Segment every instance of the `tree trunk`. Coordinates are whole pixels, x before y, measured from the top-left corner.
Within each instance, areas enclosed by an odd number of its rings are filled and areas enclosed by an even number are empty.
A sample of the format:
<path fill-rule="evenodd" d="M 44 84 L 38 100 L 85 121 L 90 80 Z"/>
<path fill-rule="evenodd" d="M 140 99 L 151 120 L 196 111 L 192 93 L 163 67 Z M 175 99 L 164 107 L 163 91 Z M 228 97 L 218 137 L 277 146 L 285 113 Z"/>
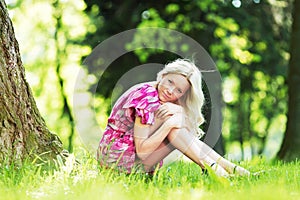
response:
<path fill-rule="evenodd" d="M 0 73 L 0 154 L 0 165 L 13 163 L 20 164 L 26 159 L 32 159 L 38 156 L 44 159 L 49 159 L 53 158 L 62 151 L 62 144 L 58 137 L 50 132 L 47 128 L 45 123 L 38 110 L 30 88 L 25 79 L 25 71 L 20 56 L 18 44 L 14 32 L 12 23 L 8 15 L 7 9 L 4 0 L 0 0 Z"/>
<path fill-rule="evenodd" d="M 277 156 L 281 159 L 289 161 L 294 160 L 297 158 L 300 159 L 300 124 L 300 92 L 299 88 L 300 82 L 300 62 L 299 58 L 300 40 L 300 12 L 296 12 L 300 10 L 300 1 L 294 0 L 293 11 L 293 22 L 291 36 L 290 54 L 291 56 L 289 65 L 288 80 L 288 93 L 289 97 L 287 118 L 288 118 L 286 131 L 284 139 L 280 150 Z"/>

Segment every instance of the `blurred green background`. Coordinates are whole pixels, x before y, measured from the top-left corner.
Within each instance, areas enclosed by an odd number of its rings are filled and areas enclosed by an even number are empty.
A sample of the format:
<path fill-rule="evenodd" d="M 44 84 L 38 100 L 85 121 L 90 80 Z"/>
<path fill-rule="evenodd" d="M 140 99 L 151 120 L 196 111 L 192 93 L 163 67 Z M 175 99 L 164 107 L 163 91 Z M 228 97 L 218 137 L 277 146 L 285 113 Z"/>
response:
<path fill-rule="evenodd" d="M 50 130 L 60 136 L 66 149 L 72 151 L 75 147 L 82 146 L 82 141 L 75 126 L 77 122 L 74 118 L 73 108 L 74 86 L 83 61 L 99 43 L 112 36 L 128 29 L 144 27 L 158 27 L 176 30 L 191 37 L 204 47 L 214 61 L 222 77 L 223 122 L 221 148 L 224 154 L 234 160 L 250 159 L 256 156 L 264 156 L 269 159 L 274 158 L 279 150 L 283 139 L 287 121 L 287 71 L 290 57 L 289 48 L 292 20 L 292 1 L 260 0 L 200 0 L 156 1 L 120 0 L 107 1 L 87 0 L 6 0 L 19 44 L 23 63 L 26 70 L 27 79 L 33 91 L 38 107 L 44 118 Z M 104 73 L 103 87 L 98 88 L 95 95 L 89 92 L 88 88 L 98 81 L 92 73 L 87 71 L 81 79 L 82 83 L 81 99 L 91 99 L 95 97 L 93 106 L 87 101 L 83 101 L 81 106 L 86 130 L 96 130 L 100 126 L 103 130 L 110 109 L 112 92 L 116 83 L 122 75 L 137 65 L 154 62 L 159 63 L 165 63 L 176 57 L 173 53 L 152 49 L 142 49 L 144 50 L 127 53 L 110 65 Z M 101 136 L 100 132 L 96 135 L 89 136 L 97 144 Z M 97 121 L 88 118 L 96 112 Z"/>

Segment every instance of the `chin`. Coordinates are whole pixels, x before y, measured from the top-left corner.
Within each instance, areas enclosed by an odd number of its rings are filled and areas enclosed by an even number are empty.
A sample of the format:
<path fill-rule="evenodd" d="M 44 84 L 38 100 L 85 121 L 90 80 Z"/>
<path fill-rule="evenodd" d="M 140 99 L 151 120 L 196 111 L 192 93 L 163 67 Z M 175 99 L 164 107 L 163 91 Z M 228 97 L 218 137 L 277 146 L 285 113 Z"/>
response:
<path fill-rule="evenodd" d="M 159 101 L 162 102 L 166 102 L 166 100 L 160 98 Z"/>
<path fill-rule="evenodd" d="M 163 98 L 159 98 L 160 102 L 169 102 L 167 100 Z"/>

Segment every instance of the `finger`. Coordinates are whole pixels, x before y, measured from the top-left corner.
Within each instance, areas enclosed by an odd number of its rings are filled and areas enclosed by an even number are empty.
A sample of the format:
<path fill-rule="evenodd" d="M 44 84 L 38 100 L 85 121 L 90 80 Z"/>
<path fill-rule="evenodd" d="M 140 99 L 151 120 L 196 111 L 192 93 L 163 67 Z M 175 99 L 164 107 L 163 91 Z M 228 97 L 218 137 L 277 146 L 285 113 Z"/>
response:
<path fill-rule="evenodd" d="M 161 116 L 160 115 L 163 110 L 163 107 L 161 106 L 158 108 L 159 109 L 155 111 L 155 115 L 157 116 Z"/>
<path fill-rule="evenodd" d="M 166 118 L 164 117 L 168 116 L 169 112 L 168 114 L 168 110 L 162 110 L 159 116 L 161 118 Z"/>
<path fill-rule="evenodd" d="M 170 115 L 165 115 L 160 118 L 160 119 L 164 121 L 171 117 Z"/>
<path fill-rule="evenodd" d="M 157 117 L 160 118 L 164 115 L 165 110 L 160 108 L 157 113 Z"/>

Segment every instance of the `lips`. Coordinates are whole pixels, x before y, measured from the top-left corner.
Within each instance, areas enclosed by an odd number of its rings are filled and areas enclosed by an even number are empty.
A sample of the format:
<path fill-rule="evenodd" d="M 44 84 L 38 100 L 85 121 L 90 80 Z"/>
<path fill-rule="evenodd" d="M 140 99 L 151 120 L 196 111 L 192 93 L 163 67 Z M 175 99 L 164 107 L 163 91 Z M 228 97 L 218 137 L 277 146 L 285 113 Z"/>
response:
<path fill-rule="evenodd" d="M 169 96 L 163 92 L 162 93 L 162 97 L 163 95 L 164 99 L 167 99 L 165 100 L 169 99 Z"/>

